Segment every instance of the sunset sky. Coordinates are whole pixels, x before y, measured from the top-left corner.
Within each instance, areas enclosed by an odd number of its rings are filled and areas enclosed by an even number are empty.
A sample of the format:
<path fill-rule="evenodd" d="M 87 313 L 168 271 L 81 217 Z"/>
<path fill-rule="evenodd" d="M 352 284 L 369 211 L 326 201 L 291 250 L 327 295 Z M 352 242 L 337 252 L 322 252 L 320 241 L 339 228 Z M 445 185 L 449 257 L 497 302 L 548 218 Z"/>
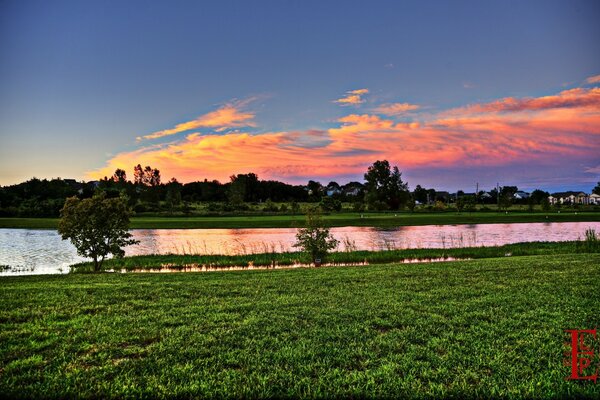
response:
<path fill-rule="evenodd" d="M 593 1 L 216 1 L 22 1 L 0 1 L 0 185 L 14 184 L 30 178 L 98 179 L 123 167 L 132 178 L 135 163 L 159 168 L 165 181 L 175 176 L 181 182 L 209 179 L 227 180 L 231 174 L 254 172 L 261 178 L 294 183 L 361 180 L 365 169 L 376 160 L 386 159 L 399 167 L 412 190 L 418 184 L 443 190 L 490 189 L 498 183 L 528 189 L 591 191 L 600 178 L 600 1 Z"/>

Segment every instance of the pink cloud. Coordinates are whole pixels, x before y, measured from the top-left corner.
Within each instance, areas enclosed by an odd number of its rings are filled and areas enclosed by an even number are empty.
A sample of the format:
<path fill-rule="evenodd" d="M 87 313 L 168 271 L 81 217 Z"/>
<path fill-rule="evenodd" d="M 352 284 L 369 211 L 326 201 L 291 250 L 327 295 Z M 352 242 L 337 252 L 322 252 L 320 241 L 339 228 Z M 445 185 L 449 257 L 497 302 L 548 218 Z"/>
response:
<path fill-rule="evenodd" d="M 358 89 L 354 90 L 348 91 L 346 96 L 336 100 L 333 102 L 343 105 L 357 105 L 363 103 L 364 101 L 362 98 L 362 96 L 370 92 L 368 89 Z"/>
<path fill-rule="evenodd" d="M 414 111 L 420 108 L 420 106 L 412 104 L 406 103 L 390 103 L 386 104 L 382 104 L 371 110 L 376 113 L 391 116 L 398 116 L 403 115 L 411 111 Z"/>
<path fill-rule="evenodd" d="M 376 159 L 387 159 L 403 169 L 457 167 L 503 167 L 518 163 L 557 165 L 575 160 L 596 158 L 600 151 L 600 106 L 598 89 L 579 89 L 564 91 L 552 96 L 520 99 L 502 99 L 496 102 L 477 104 L 433 115 L 426 121 L 398 122 L 372 114 L 350 114 L 339 119 L 336 126 L 327 129 L 317 130 L 252 134 L 239 132 L 221 134 L 192 134 L 168 144 L 157 145 L 119 154 L 109 160 L 104 167 L 89 173 L 89 177 L 96 178 L 111 175 L 117 167 L 130 171 L 136 163 L 159 168 L 165 177 L 174 176 L 184 182 L 207 178 L 225 180 L 232 174 L 254 172 L 266 179 L 283 179 L 302 176 L 313 178 L 359 175 Z"/>
<path fill-rule="evenodd" d="M 172 135 L 194 129 L 203 128 L 214 128 L 218 132 L 231 128 L 250 127 L 256 126 L 253 121 L 255 114 L 251 112 L 245 112 L 241 110 L 253 99 L 247 99 L 249 100 L 231 102 L 222 106 L 216 110 L 203 115 L 193 120 L 178 124 L 173 128 L 159 131 L 146 135 L 137 138 L 138 141 L 145 139 L 154 139 Z"/>

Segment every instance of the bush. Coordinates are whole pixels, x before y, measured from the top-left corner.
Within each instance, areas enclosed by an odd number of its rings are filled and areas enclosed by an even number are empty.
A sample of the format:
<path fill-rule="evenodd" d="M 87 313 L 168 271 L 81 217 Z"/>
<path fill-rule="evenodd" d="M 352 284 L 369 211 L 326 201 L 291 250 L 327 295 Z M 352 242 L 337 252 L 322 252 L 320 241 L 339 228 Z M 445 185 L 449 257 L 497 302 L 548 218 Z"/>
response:
<path fill-rule="evenodd" d="M 315 210 L 309 210 L 306 217 L 306 227 L 298 229 L 296 236 L 296 242 L 293 246 L 298 248 L 310 254 L 312 262 L 316 264 L 318 259 L 323 263 L 329 251 L 337 247 L 338 242 L 330 233 L 329 228 L 325 228 L 320 214 Z"/>

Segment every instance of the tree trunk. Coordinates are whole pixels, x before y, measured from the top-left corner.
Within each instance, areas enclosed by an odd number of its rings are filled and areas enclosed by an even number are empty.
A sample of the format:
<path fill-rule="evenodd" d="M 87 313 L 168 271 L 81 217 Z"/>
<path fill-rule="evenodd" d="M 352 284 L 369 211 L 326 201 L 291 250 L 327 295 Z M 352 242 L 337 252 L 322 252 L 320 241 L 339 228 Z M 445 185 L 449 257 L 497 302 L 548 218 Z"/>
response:
<path fill-rule="evenodd" d="M 94 272 L 99 272 L 100 266 L 100 264 L 99 264 L 97 256 L 94 256 L 93 260 L 94 262 Z"/>

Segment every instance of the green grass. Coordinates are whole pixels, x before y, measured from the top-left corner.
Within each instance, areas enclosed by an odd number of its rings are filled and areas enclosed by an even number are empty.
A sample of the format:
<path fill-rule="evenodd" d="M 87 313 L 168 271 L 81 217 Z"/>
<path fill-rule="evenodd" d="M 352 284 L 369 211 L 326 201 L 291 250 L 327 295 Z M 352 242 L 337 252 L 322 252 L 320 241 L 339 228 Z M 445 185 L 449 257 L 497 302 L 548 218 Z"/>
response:
<path fill-rule="evenodd" d="M 385 227 L 427 225 L 456 224 L 518 223 L 543 222 L 580 222 L 600 221 L 600 212 L 575 212 L 571 211 L 544 213 L 538 212 L 532 213 L 516 211 L 507 213 L 489 212 L 464 213 L 458 214 L 453 212 L 383 213 L 333 213 L 322 218 L 330 226 L 334 227 L 349 226 L 362 226 Z M 256 228 L 293 227 L 302 226 L 304 222 L 304 215 L 278 215 L 274 216 L 233 216 L 203 217 L 132 217 L 131 222 L 131 229 L 173 229 L 196 228 Z M 0 218 L 0 228 L 56 229 L 58 219 L 46 218 Z"/>
<path fill-rule="evenodd" d="M 600 241 L 587 242 L 583 241 L 573 241 L 569 242 L 526 242 L 499 246 L 479 247 L 416 249 L 407 249 L 383 251 L 353 251 L 333 252 L 328 255 L 327 262 L 331 264 L 357 264 L 362 263 L 375 264 L 401 262 L 405 260 L 424 260 L 453 258 L 458 259 L 476 259 L 514 256 L 537 255 L 558 255 L 582 252 L 589 253 L 600 253 Z M 297 264 L 308 264 L 312 262 L 308 254 L 301 252 L 287 252 L 281 253 L 266 253 L 239 255 L 146 255 L 109 259 L 104 262 L 103 269 L 126 270 L 151 270 L 162 269 L 166 267 L 173 270 L 180 270 L 194 266 L 207 266 L 213 268 L 240 267 L 257 266 L 271 266 L 276 265 L 283 266 Z M 72 266 L 73 272 L 93 272 L 93 263 L 85 262 Z"/>
<path fill-rule="evenodd" d="M 568 367 L 563 366 L 564 329 L 600 327 L 600 254 L 514 257 L 446 263 L 238 272 L 159 274 L 110 274 L 15 277 L 0 277 L 0 394 L 11 397 L 75 397 L 112 398 L 135 397 L 186 397 L 321 398 L 398 397 L 429 398 L 439 397 L 528 398 L 600 397 L 600 384 L 567 381 Z"/>

